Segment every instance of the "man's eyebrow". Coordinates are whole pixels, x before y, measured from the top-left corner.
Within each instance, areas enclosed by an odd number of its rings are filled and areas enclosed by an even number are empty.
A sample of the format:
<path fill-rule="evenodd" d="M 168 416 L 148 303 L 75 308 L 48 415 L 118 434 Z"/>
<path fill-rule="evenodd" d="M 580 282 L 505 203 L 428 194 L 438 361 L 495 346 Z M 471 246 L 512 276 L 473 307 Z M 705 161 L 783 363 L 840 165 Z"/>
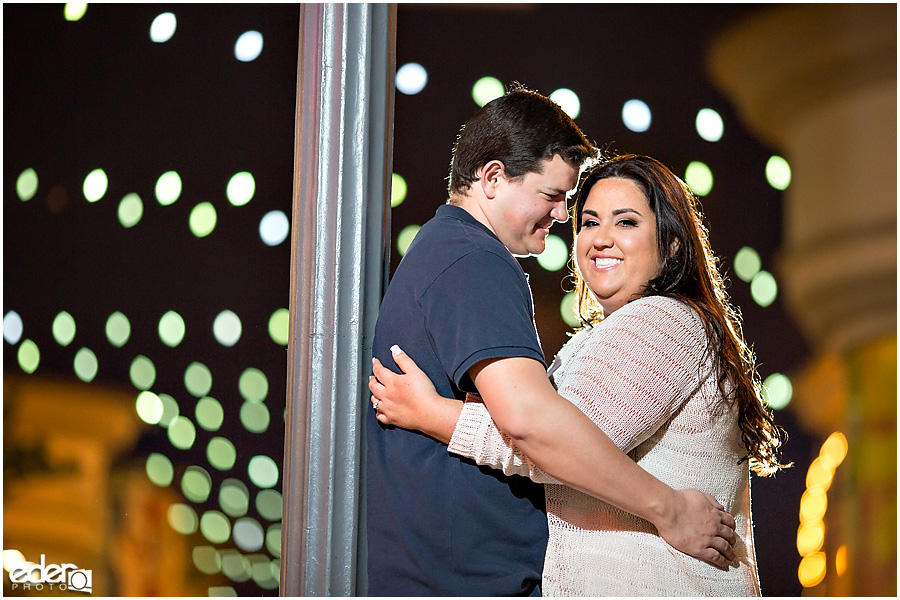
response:
<path fill-rule="evenodd" d="M 545 188 L 545 193 L 550 193 L 548 194 L 555 195 L 566 194 L 571 190 L 564 190 L 557 188 Z"/>

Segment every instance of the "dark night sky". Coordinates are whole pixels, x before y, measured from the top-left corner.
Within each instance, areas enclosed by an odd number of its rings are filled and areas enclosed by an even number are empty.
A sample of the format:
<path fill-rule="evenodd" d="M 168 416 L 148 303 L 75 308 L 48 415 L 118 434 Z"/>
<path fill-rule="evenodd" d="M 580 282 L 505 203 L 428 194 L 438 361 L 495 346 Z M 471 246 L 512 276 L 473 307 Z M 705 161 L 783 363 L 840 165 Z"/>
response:
<path fill-rule="evenodd" d="M 156 361 L 160 388 L 184 399 L 181 378 L 187 364 L 201 357 L 214 375 L 213 395 L 235 412 L 239 404 L 232 375 L 252 365 L 268 374 L 273 427 L 264 435 L 248 434 L 234 421 L 223 429 L 250 455 L 265 451 L 280 464 L 286 351 L 268 338 L 265 322 L 273 311 L 288 305 L 290 242 L 269 248 L 256 233 L 261 215 L 276 208 L 290 215 L 298 21 L 297 5 L 91 5 L 81 22 L 64 22 L 61 5 L 4 5 L 4 176 L 3 224 L 4 314 L 15 309 L 42 352 L 39 375 L 72 379 L 71 356 L 80 344 L 94 349 L 101 367 L 95 382 L 129 389 L 128 364 L 139 353 Z M 690 160 L 705 161 L 715 176 L 714 190 L 702 199 L 714 248 L 726 270 L 739 247 L 753 246 L 777 278 L 783 194 L 769 186 L 763 174 L 767 159 L 778 152 L 747 133 L 728 101 L 712 86 L 704 72 L 704 56 L 711 38 L 729 23 L 762 6 L 725 4 L 399 5 L 396 66 L 417 61 L 429 71 L 428 85 L 416 96 L 395 93 L 394 170 L 408 181 L 408 199 L 391 214 L 394 237 L 406 224 L 424 223 L 444 200 L 451 149 L 460 125 L 477 109 L 469 92 L 476 79 L 488 75 L 548 94 L 562 86 L 578 92 L 581 102 L 579 125 L 591 140 L 609 150 L 653 155 L 681 175 Z M 753 478 L 754 517 L 759 568 L 765 595 L 799 595 L 795 538 L 806 467 L 819 448 L 787 409 L 777 416 L 790 435 L 784 458 L 798 465 L 774 479 Z M 731 297 L 744 314 L 746 338 L 755 346 L 763 378 L 774 372 L 794 374 L 810 352 L 779 301 L 763 309 L 751 299 L 748 285 L 732 276 Z M 522 260 L 534 290 L 538 325 L 548 357 L 566 341 L 566 327 L 559 316 L 563 272 L 546 273 L 533 258 Z M 244 335 L 234 348 L 218 346 L 208 333 L 216 314 L 232 309 L 244 322 Z M 246 207 L 232 207 L 223 197 L 228 178 L 240 170 L 255 174 L 257 195 Z M 160 315 L 169 310 L 179 311 L 189 328 L 184 343 L 172 350 L 164 346 L 155 331 Z M 186 225 L 191 207 L 205 200 L 215 204 L 219 223 L 210 237 L 196 239 Z M 650 105 L 654 119 L 648 132 L 634 134 L 621 123 L 621 106 L 633 97 Z M 121 351 L 109 345 L 102 334 L 106 317 L 117 309 L 131 318 L 133 337 Z M 185 186 L 179 202 L 163 208 L 152 198 L 157 177 L 171 169 L 179 171 Z M 694 116 L 704 107 L 716 109 L 725 121 L 725 135 L 719 143 L 704 142 L 694 130 Z M 234 60 L 233 40 L 250 28 L 266 36 L 262 56 L 249 64 Z M 50 334 L 51 319 L 63 309 L 75 316 L 79 336 L 71 348 L 59 348 Z M 135 228 L 124 229 L 115 217 L 118 199 L 134 191 L 144 200 L 144 217 Z M 171 9 L 178 17 L 178 32 L 168 43 L 152 44 L 147 33 L 154 16 Z M 100 166 L 111 183 L 103 200 L 89 205 L 79 191 L 85 175 Z M 16 177 L 26 168 L 35 168 L 41 181 L 35 199 L 22 203 L 15 194 Z M 20 372 L 12 346 L 4 345 L 4 371 Z M 67 199 L 61 210 L 51 211 L 48 199 L 59 185 Z M 143 439 L 140 452 L 167 445 L 162 434 Z M 570 242 L 569 224 L 554 226 L 554 232 Z"/>

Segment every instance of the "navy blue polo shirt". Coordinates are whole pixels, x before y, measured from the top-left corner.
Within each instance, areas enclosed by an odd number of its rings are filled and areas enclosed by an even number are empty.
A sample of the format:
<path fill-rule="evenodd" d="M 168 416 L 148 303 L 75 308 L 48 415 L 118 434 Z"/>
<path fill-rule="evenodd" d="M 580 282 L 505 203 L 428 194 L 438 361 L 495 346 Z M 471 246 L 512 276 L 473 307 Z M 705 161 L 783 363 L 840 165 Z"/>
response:
<path fill-rule="evenodd" d="M 369 595 L 395 595 L 482 596 L 530 594 L 540 581 L 548 534 L 543 487 L 519 476 L 510 476 L 448 453 L 446 446 L 421 433 L 381 426 L 370 409 L 367 413 L 367 518 Z M 502 357 L 529 357 L 546 364 L 534 325 L 532 295 L 523 269 L 494 234 L 462 208 L 445 204 L 420 230 L 394 274 L 381 305 L 373 343 L 373 354 L 385 365 L 399 372 L 388 348 L 397 343 L 428 374 L 441 396 L 463 398 L 466 391 L 476 391 L 466 371 L 481 360 Z"/>

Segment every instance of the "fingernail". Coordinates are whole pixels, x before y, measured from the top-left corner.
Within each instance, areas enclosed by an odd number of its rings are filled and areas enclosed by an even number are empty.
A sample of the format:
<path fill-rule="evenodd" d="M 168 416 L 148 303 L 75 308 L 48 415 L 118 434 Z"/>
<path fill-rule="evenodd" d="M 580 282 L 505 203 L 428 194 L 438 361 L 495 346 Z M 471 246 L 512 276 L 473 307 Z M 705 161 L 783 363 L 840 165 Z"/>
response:
<path fill-rule="evenodd" d="M 392 355 L 396 356 L 403 353 L 403 352 L 398 345 L 392 345 L 390 349 Z"/>

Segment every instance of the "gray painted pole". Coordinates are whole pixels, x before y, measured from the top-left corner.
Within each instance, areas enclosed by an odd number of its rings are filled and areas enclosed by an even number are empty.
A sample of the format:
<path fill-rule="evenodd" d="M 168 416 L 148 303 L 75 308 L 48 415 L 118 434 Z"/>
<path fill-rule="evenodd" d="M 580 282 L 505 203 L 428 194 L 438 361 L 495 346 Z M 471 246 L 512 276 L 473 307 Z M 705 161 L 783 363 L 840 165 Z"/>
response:
<path fill-rule="evenodd" d="M 367 379 L 371 368 L 372 340 L 378 309 L 387 282 L 390 233 L 390 190 L 395 60 L 396 6 L 385 4 L 301 4 L 292 225 L 292 256 L 286 426 L 283 477 L 284 513 L 283 517 L 280 593 L 285 596 L 363 595 L 367 592 L 365 526 L 365 410 L 369 409 Z"/>

